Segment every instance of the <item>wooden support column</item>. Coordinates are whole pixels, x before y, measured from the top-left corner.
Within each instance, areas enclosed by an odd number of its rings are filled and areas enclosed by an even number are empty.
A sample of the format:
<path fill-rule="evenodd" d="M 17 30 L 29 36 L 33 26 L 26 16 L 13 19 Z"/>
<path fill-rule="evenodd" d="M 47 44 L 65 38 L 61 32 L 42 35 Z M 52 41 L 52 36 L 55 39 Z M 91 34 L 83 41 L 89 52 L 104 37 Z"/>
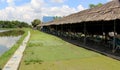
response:
<path fill-rule="evenodd" d="M 61 30 L 60 35 L 62 38 L 62 25 L 59 26 L 61 26 Z"/>
<path fill-rule="evenodd" d="M 56 34 L 55 32 L 56 36 L 58 34 L 57 31 L 57 25 L 55 25 L 55 30 Z"/>
<path fill-rule="evenodd" d="M 84 38 L 84 45 L 86 45 L 86 23 L 84 23 L 84 33 L 85 37 Z"/>
<path fill-rule="evenodd" d="M 65 36 L 66 38 L 67 26 L 66 24 L 64 28 L 65 30 Z"/>
<path fill-rule="evenodd" d="M 116 20 L 114 20 L 114 32 L 113 43 L 113 47 L 112 52 L 114 53 L 116 50 L 116 43 L 115 38 L 116 26 Z"/>
<path fill-rule="evenodd" d="M 71 29 L 71 23 L 70 25 L 70 35 L 71 33 L 72 32 Z M 71 35 L 70 36 L 70 40 L 72 40 L 72 35 Z"/>

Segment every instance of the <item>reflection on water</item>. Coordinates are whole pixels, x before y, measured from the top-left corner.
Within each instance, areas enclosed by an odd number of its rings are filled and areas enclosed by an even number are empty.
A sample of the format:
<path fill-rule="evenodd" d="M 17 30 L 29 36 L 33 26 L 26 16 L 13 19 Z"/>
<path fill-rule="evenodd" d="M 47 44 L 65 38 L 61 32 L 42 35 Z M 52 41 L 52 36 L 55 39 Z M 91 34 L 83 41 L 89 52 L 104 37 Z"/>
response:
<path fill-rule="evenodd" d="M 9 50 L 16 42 L 20 39 L 21 35 L 17 36 L 13 36 L 15 35 L 11 36 L 12 35 L 9 36 L 5 36 L 7 35 L 3 36 L 0 36 L 0 56 L 5 52 Z M 0 34 L 2 32 L 8 32 L 5 30 L 0 30 Z M 15 32 L 15 34 L 16 34 L 16 33 Z"/>
<path fill-rule="evenodd" d="M 24 31 L 20 30 L 7 30 L 9 31 L 0 32 L 0 36 L 18 36 L 24 34 Z"/>
<path fill-rule="evenodd" d="M 2 55 L 6 50 L 7 52 L 8 48 L 2 45 L 0 45 L 0 55 Z"/>
<path fill-rule="evenodd" d="M 0 32 L 3 32 L 8 31 L 10 30 L 0 30 Z"/>
<path fill-rule="evenodd" d="M 10 49 L 19 39 L 21 36 L 15 37 L 11 36 L 9 37 L 0 37 L 0 55 L 1 55 L 6 51 Z"/>

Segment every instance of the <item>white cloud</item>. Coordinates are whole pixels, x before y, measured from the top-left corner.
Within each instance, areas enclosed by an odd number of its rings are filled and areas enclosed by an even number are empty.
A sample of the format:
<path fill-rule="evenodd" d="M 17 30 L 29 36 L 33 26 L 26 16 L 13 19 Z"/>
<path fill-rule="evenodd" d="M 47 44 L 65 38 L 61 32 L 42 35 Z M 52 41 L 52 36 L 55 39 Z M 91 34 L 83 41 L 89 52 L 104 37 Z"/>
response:
<path fill-rule="evenodd" d="M 109 2 L 114 0 L 107 0 Z"/>
<path fill-rule="evenodd" d="M 30 23 L 32 23 L 30 22 L 37 18 L 40 19 L 42 18 L 41 13 L 41 8 L 44 2 L 43 0 L 31 0 L 31 2 L 25 5 L 21 6 L 11 6 L 12 2 L 13 3 L 15 2 L 12 0 L 7 0 L 7 3 L 11 4 L 10 5 L 4 9 L 0 10 L 0 20 L 17 20 L 24 21 Z"/>
<path fill-rule="evenodd" d="M 77 10 L 78 8 L 78 11 L 84 10 L 85 9 L 82 5 L 78 5 Z"/>
<path fill-rule="evenodd" d="M 4 9 L 0 10 L 0 20 L 15 20 L 24 21 L 30 23 L 32 23 L 30 22 L 37 18 L 38 19 L 42 19 L 42 16 L 65 16 L 70 14 L 73 13 L 80 11 L 84 9 L 85 8 L 81 6 L 83 5 L 80 5 L 76 8 L 72 8 L 67 5 L 63 5 L 60 7 L 45 7 L 44 4 L 47 4 L 43 1 L 45 0 L 31 0 L 31 2 L 29 2 L 29 3 L 22 6 L 11 6 L 11 5 L 7 7 Z M 9 5 L 10 4 L 14 3 L 14 0 L 8 0 Z"/>
<path fill-rule="evenodd" d="M 33 9 L 31 6 L 27 5 L 23 5 L 25 6 L 15 7 L 6 7 L 5 9 L 1 10 L 0 11 L 1 15 L 0 13 L 0 19 L 3 20 L 17 20 L 24 21 L 29 23 L 34 19 L 36 18 L 41 19 L 42 18 L 41 13 L 36 13 L 36 10 L 35 12 L 36 9 Z"/>
<path fill-rule="evenodd" d="M 62 3 L 66 0 L 50 0 L 53 2 L 58 3 Z"/>
<path fill-rule="evenodd" d="M 33 8 L 37 9 L 41 8 L 44 4 L 44 0 L 31 0 L 31 2 L 30 3 Z"/>
<path fill-rule="evenodd" d="M 70 6 L 64 5 L 61 7 L 49 7 L 49 11 L 48 8 L 42 8 L 42 12 L 43 10 L 42 15 L 45 16 L 43 15 L 48 16 L 65 16 L 71 13 L 73 13 L 77 11 L 73 8 L 68 7 Z"/>
<path fill-rule="evenodd" d="M 9 0 L 5 1 L 7 2 L 9 6 L 14 6 L 15 5 L 14 0 Z"/>
<path fill-rule="evenodd" d="M 69 7 L 70 6 L 64 5 L 61 7 L 49 7 L 49 11 L 48 8 L 42 8 L 42 12 L 43 10 L 42 15 L 45 16 L 66 16 L 72 13 L 73 13 L 86 9 L 81 5 L 80 4 L 77 8 L 77 9 Z"/>

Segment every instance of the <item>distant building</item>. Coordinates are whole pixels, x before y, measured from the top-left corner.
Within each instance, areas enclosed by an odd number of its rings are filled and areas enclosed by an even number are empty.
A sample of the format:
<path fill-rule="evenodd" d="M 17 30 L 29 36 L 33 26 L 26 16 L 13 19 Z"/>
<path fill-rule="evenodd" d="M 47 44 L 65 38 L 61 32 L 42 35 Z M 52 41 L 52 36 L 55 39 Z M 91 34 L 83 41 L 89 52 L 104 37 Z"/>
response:
<path fill-rule="evenodd" d="M 43 16 L 43 22 L 45 23 L 51 21 L 55 20 L 54 19 L 54 16 Z"/>

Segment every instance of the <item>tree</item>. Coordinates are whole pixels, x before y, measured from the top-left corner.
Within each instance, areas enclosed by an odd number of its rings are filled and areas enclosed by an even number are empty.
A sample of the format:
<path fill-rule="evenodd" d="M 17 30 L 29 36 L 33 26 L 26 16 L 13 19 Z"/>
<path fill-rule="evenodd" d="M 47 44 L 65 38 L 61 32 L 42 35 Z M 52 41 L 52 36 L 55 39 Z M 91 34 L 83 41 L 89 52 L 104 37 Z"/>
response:
<path fill-rule="evenodd" d="M 34 28 L 38 25 L 42 23 L 41 20 L 37 19 L 34 19 L 32 23 L 32 25 Z"/>
<path fill-rule="evenodd" d="M 17 20 L 13 21 L 0 21 L 0 28 L 19 28 L 26 27 L 30 27 L 30 25 L 29 25 L 25 22 L 21 22 Z"/>
<path fill-rule="evenodd" d="M 92 8 L 97 7 L 93 4 L 90 4 L 89 7 Z"/>
<path fill-rule="evenodd" d="M 98 3 L 97 6 L 102 6 L 103 4 L 102 3 Z"/>
<path fill-rule="evenodd" d="M 101 3 L 96 4 L 98 5 L 92 4 L 89 5 L 90 8 L 93 8 L 104 5 Z"/>
<path fill-rule="evenodd" d="M 53 19 L 56 20 L 62 18 L 58 16 L 54 16 Z"/>

